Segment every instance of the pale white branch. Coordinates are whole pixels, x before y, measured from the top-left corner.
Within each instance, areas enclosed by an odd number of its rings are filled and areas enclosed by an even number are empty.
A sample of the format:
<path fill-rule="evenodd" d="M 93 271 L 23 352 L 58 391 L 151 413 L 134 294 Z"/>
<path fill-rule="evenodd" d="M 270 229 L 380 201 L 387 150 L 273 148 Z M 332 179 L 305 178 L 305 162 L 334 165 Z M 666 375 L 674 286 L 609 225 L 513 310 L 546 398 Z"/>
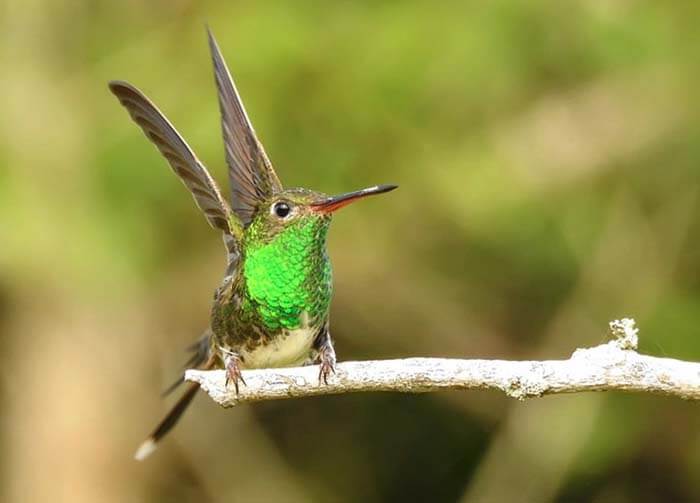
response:
<path fill-rule="evenodd" d="M 416 358 L 338 363 L 336 374 L 330 377 L 327 385 L 318 382 L 318 366 L 276 369 L 244 370 L 243 374 L 246 384 L 241 386 L 237 396 L 233 386 L 226 387 L 224 370 L 209 371 L 187 370 L 185 379 L 198 383 L 220 406 L 229 407 L 243 402 L 367 391 L 387 391 L 416 393 L 448 389 L 498 389 L 515 398 L 521 399 L 559 393 L 571 393 L 587 391 L 631 391 L 663 394 L 691 400 L 700 400 L 700 363 L 642 355 L 636 352 L 637 331 L 631 318 L 610 322 L 611 334 L 616 338 L 606 344 L 586 349 L 577 349 L 568 360 L 523 361 L 429 358 Z"/>

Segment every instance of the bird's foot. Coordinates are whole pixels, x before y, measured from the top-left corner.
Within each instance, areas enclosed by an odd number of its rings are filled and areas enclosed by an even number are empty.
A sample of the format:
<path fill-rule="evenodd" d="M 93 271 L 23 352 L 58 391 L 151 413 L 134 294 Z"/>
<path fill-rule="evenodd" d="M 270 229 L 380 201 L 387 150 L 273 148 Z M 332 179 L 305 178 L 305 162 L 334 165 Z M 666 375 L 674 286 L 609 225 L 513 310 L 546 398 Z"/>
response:
<path fill-rule="evenodd" d="M 328 384 L 328 377 L 332 374 L 336 373 L 335 365 L 336 363 L 336 359 L 335 352 L 332 345 L 329 344 L 322 347 L 319 353 L 320 366 L 319 371 L 319 383 Z"/>
<path fill-rule="evenodd" d="M 241 368 L 241 358 L 238 354 L 228 350 L 222 349 L 222 350 L 226 355 L 224 360 L 226 375 L 226 386 L 228 387 L 229 383 L 233 382 L 237 396 L 239 393 L 239 382 L 245 385 L 247 385 L 242 375 Z"/>

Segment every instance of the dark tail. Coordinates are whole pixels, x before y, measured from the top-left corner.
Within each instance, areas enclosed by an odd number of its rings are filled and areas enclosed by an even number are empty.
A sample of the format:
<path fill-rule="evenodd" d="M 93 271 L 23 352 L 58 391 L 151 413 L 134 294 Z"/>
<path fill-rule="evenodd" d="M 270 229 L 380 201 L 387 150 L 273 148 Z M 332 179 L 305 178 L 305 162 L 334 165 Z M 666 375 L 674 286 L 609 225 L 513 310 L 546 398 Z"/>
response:
<path fill-rule="evenodd" d="M 155 451 L 159 442 L 177 423 L 192 401 L 200 387 L 199 383 L 191 383 L 185 392 L 145 441 L 139 446 L 134 456 L 135 459 L 139 461 L 143 460 Z M 197 362 L 196 368 L 208 370 L 213 368 L 215 359 L 209 358 L 204 362 Z M 180 379 L 172 388 L 183 381 L 185 379 Z M 198 341 L 199 348 L 204 347 Z"/>
<path fill-rule="evenodd" d="M 140 461 L 144 459 L 154 452 L 157 447 L 158 443 L 176 424 L 189 405 L 199 389 L 199 383 L 192 383 L 183 396 L 178 401 L 158 425 L 153 432 L 139 447 L 134 455 L 134 459 Z"/>

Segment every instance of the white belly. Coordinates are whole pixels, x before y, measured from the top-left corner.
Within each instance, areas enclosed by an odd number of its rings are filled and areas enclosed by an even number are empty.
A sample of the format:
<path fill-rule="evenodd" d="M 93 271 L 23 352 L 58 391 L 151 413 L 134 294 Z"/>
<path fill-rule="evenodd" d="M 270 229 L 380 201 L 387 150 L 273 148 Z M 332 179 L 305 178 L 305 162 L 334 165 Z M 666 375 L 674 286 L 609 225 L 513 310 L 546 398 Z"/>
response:
<path fill-rule="evenodd" d="M 290 330 L 266 344 L 257 347 L 251 351 L 241 351 L 245 368 L 261 368 L 297 366 L 306 363 L 310 355 L 315 337 L 318 332 L 318 328 L 310 327 L 306 326 L 295 330 Z"/>

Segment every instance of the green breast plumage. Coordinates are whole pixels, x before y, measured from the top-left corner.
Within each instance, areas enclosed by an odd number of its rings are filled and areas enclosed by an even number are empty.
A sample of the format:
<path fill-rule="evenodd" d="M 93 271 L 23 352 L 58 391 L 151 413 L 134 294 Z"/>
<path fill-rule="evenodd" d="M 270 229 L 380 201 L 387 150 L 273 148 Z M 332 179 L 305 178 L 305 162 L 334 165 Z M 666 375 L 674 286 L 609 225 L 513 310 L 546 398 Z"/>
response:
<path fill-rule="evenodd" d="M 327 316 L 331 297 L 332 282 L 330 262 L 325 250 L 327 226 L 315 221 L 303 221 L 298 224 L 282 231 L 269 242 L 252 242 L 246 247 L 243 270 L 246 291 L 244 295 L 243 310 L 253 310 L 265 328 L 272 330 L 304 328 L 303 323 L 317 324 Z"/>

